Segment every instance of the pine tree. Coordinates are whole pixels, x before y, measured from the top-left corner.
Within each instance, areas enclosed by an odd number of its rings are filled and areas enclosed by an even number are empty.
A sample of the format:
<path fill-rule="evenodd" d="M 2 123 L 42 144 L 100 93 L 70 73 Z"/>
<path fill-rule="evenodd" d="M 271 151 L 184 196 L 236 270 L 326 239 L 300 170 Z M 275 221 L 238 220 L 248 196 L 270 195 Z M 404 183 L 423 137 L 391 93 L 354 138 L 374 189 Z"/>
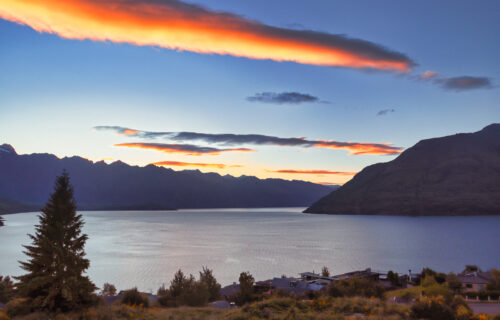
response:
<path fill-rule="evenodd" d="M 25 297 L 33 310 L 60 311 L 64 312 L 72 310 L 78 310 L 90 306 L 96 301 L 93 293 L 96 288 L 89 278 L 82 274 L 89 268 L 89 260 L 85 258 L 84 246 L 88 236 L 81 231 L 83 224 L 82 216 L 76 213 L 76 206 L 68 175 L 65 171 L 56 180 L 54 191 L 39 217 L 39 223 L 36 227 L 35 235 L 29 235 L 32 241 L 32 245 L 27 245 L 24 252 L 28 257 L 28 262 L 20 262 L 23 269 L 29 273 L 16 278 L 20 281 L 18 287 L 21 296 Z"/>
<path fill-rule="evenodd" d="M 200 282 L 205 284 L 209 293 L 209 300 L 210 302 L 218 300 L 220 298 L 220 294 L 221 286 L 217 281 L 213 274 L 212 270 L 208 269 L 208 267 L 203 267 L 202 273 L 201 271 L 200 274 Z"/>

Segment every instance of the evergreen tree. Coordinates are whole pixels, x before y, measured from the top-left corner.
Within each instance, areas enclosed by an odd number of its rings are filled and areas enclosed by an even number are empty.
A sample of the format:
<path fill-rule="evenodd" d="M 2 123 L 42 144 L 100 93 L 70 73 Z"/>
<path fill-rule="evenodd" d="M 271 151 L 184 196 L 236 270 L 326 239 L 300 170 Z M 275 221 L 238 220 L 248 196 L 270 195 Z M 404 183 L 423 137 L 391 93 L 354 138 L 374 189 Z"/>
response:
<path fill-rule="evenodd" d="M 249 273 L 251 272 L 242 272 L 241 274 L 240 272 L 239 283 L 239 287 L 240 285 L 239 291 L 236 296 L 235 299 L 238 305 L 242 305 L 246 303 L 251 302 L 253 301 L 255 297 L 254 282 L 255 282 L 254 277 Z"/>
<path fill-rule="evenodd" d="M 1 215 L 0 218 L 0 226 L 4 226 L 4 219 Z"/>
<path fill-rule="evenodd" d="M 322 269 L 322 276 L 325 277 L 329 277 L 330 275 L 330 273 L 328 267 L 324 266 Z"/>
<path fill-rule="evenodd" d="M 56 180 L 54 191 L 39 217 L 39 223 L 36 227 L 35 235 L 29 235 L 32 241 L 31 245 L 24 246 L 27 251 L 23 251 L 28 257 L 28 262 L 21 262 L 21 267 L 28 273 L 17 278 L 20 282 L 18 286 L 20 295 L 25 297 L 33 310 L 60 311 L 64 312 L 72 310 L 77 310 L 91 305 L 96 301 L 93 292 L 97 289 L 87 276 L 82 275 L 89 268 L 89 260 L 85 258 L 84 246 L 88 236 L 81 231 L 83 224 L 82 216 L 76 213 L 76 206 L 68 175 L 65 170 Z"/>
<path fill-rule="evenodd" d="M 212 302 L 217 300 L 220 298 L 220 294 L 221 286 L 217 281 L 213 274 L 212 270 L 208 269 L 208 267 L 203 267 L 203 269 L 200 273 L 200 282 L 204 284 L 209 292 L 209 296 L 208 301 Z"/>

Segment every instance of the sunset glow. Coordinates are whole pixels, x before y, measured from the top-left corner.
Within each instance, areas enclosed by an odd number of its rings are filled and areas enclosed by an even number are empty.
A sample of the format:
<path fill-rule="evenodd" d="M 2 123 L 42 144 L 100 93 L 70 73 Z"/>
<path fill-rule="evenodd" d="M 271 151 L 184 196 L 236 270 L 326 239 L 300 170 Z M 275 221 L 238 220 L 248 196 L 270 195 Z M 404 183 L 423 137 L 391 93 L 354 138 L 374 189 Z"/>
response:
<path fill-rule="evenodd" d="M 366 68 L 404 72 L 410 70 L 415 63 L 403 54 L 389 50 L 375 43 L 326 33 L 303 30 L 294 30 L 270 26 L 232 14 L 213 11 L 175 0 L 157 1 L 136 1 L 114 0 L 107 1 L 87 0 L 0 0 L 0 18 L 27 25 L 40 32 L 52 33 L 68 39 L 89 39 L 97 41 L 109 41 L 144 46 L 156 46 L 169 49 L 201 53 L 229 55 L 254 59 L 269 59 L 277 61 L 286 61 L 323 66 L 335 66 L 355 68 Z"/>
<path fill-rule="evenodd" d="M 159 151 L 165 153 L 175 153 L 193 156 L 210 155 L 218 155 L 224 152 L 254 152 L 254 150 L 245 148 L 223 149 L 214 148 L 206 147 L 201 147 L 192 145 L 180 144 L 172 144 L 150 143 L 123 143 L 119 144 L 115 144 L 114 147 L 119 147 L 138 148 L 142 149 Z"/>
<path fill-rule="evenodd" d="M 188 162 L 172 161 L 159 161 L 161 162 L 156 162 L 151 164 L 158 166 L 169 166 L 190 167 L 198 167 L 215 168 L 219 169 L 232 168 L 236 168 L 243 167 L 240 165 L 230 165 L 214 163 L 192 163 Z"/>
<path fill-rule="evenodd" d="M 269 172 L 288 174 L 302 174 L 323 175 L 339 175 L 352 176 L 356 174 L 356 172 L 342 172 L 338 171 L 320 170 L 301 170 L 287 169 L 283 169 L 281 170 L 271 171 Z"/>

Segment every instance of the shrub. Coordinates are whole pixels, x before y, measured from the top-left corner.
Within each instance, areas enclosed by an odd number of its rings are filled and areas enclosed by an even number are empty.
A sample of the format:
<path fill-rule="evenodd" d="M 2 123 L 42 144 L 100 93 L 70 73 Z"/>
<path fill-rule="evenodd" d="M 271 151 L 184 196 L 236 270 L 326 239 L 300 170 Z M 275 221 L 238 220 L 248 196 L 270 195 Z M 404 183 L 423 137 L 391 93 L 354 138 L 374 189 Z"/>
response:
<path fill-rule="evenodd" d="M 247 303 L 257 300 L 255 293 L 254 286 L 255 281 L 253 276 L 248 272 L 241 272 L 239 279 L 239 284 L 240 290 L 232 298 L 236 303 L 237 305 L 241 306 Z"/>
<path fill-rule="evenodd" d="M 374 297 L 381 298 L 384 293 L 384 288 L 378 284 L 374 281 L 369 279 L 361 279 L 354 277 L 355 278 L 332 282 L 329 287 L 328 290 L 329 295 L 333 297 L 352 297 L 356 296 L 369 297 Z"/>
<path fill-rule="evenodd" d="M 328 267 L 324 266 L 322 269 L 321 275 L 324 277 L 329 277 L 330 275 L 330 273 Z"/>
<path fill-rule="evenodd" d="M 461 282 L 455 274 L 451 273 L 446 276 L 446 282 L 448 287 L 455 293 L 460 293 L 462 288 L 462 284 Z"/>
<path fill-rule="evenodd" d="M 10 277 L 4 277 L 0 276 L 0 303 L 4 303 L 4 304 L 11 300 L 14 296 L 14 284 Z"/>
<path fill-rule="evenodd" d="M 101 296 L 115 296 L 117 291 L 115 286 L 109 283 L 104 283 L 103 288 L 101 291 Z"/>
<path fill-rule="evenodd" d="M 391 270 L 392 271 L 388 271 L 387 276 L 387 280 L 389 280 L 393 286 L 400 286 L 401 282 L 399 275 Z"/>
<path fill-rule="evenodd" d="M 30 313 L 32 310 L 29 303 L 28 303 L 27 299 L 23 298 L 16 298 L 9 301 L 6 305 L 6 312 L 8 316 L 12 318 L 18 316 L 22 316 Z"/>
<path fill-rule="evenodd" d="M 211 297 L 217 297 L 220 293 L 220 287 L 211 273 L 209 269 L 204 268 L 202 273 L 200 271 L 200 281 L 196 281 L 193 275 L 186 277 L 181 270 L 178 270 L 174 276 L 174 278 L 171 282 L 169 289 L 166 289 L 164 285 L 158 289 L 158 295 L 160 295 L 158 302 L 161 306 L 168 307 L 177 307 L 182 305 L 195 306 L 205 306 Z"/>
<path fill-rule="evenodd" d="M 124 292 L 120 302 L 123 304 L 133 306 L 149 307 L 149 298 L 145 295 L 139 292 L 137 288 L 134 288 Z"/>
<path fill-rule="evenodd" d="M 208 290 L 208 301 L 212 302 L 217 300 L 220 298 L 220 294 L 221 286 L 217 281 L 213 275 L 213 274 L 212 270 L 208 269 L 207 267 L 203 267 L 202 271 L 200 273 L 200 277 L 199 281 L 205 285 L 207 290 Z"/>
<path fill-rule="evenodd" d="M 439 296 L 437 297 L 425 297 L 419 300 L 416 304 L 412 306 L 411 311 L 411 317 L 415 319 L 442 320 L 454 320 L 455 316 L 454 312 L 451 307 L 445 304 L 443 297 Z"/>

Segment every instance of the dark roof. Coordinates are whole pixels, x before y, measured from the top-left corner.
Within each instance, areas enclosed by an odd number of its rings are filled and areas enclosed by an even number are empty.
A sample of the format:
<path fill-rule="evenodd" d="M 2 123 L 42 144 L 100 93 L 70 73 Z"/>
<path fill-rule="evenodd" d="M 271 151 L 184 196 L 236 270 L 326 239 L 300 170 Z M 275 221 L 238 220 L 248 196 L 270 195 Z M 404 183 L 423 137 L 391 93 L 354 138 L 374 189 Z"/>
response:
<path fill-rule="evenodd" d="M 336 280 L 349 279 L 355 277 L 359 278 L 363 278 L 377 276 L 380 274 L 376 272 L 372 272 L 370 268 L 366 268 L 368 269 L 358 271 L 354 271 L 334 276 L 335 277 L 331 277 Z"/>
<path fill-rule="evenodd" d="M 479 271 L 481 272 L 475 272 L 460 274 L 458 276 L 458 280 L 464 283 L 479 284 L 483 284 L 494 281 L 492 274 L 489 272 L 483 272 Z"/>

